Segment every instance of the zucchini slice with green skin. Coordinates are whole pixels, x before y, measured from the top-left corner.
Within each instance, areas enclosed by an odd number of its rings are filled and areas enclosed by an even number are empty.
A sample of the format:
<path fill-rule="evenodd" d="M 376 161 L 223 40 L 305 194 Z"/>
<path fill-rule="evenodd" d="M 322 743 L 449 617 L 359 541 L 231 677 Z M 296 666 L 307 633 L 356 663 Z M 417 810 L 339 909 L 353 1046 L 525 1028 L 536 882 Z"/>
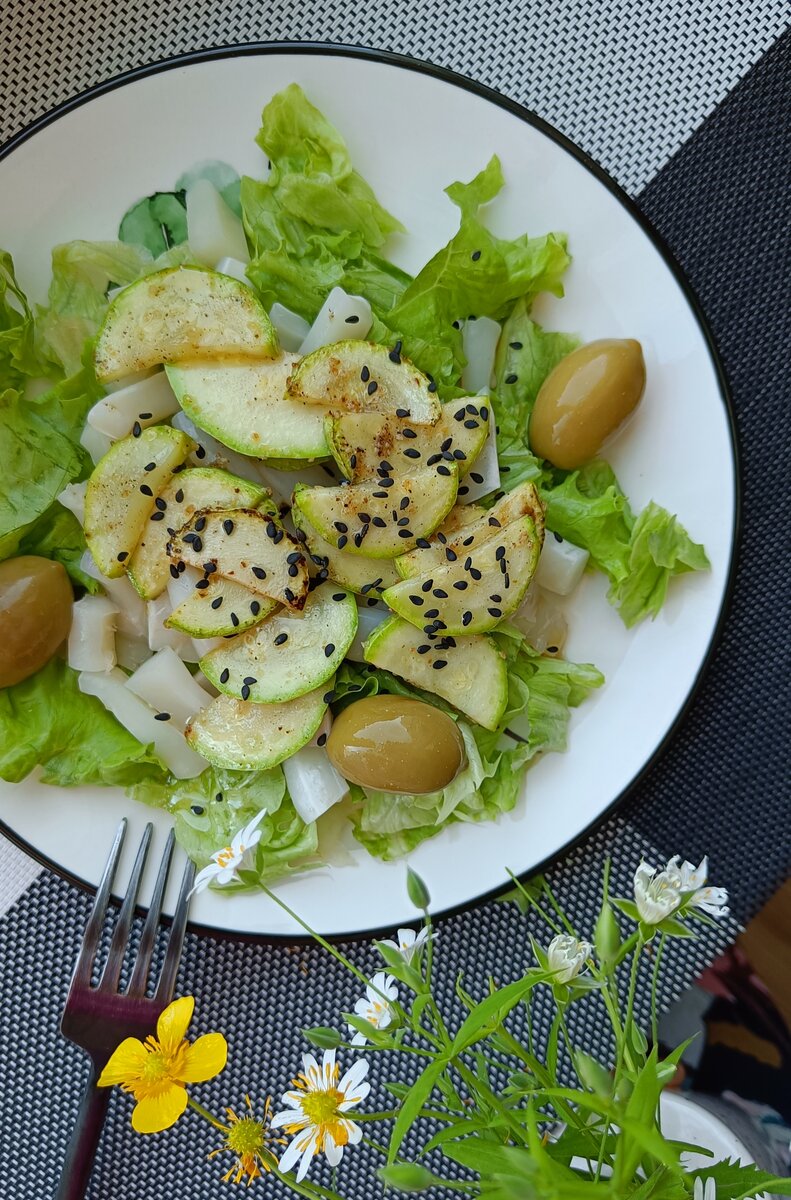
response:
<path fill-rule="evenodd" d="M 448 547 L 445 552 L 453 557 L 433 566 L 425 573 L 409 578 L 386 590 L 382 597 L 387 605 L 406 620 L 425 631 L 453 635 L 484 632 L 493 628 L 519 606 L 537 566 L 541 545 L 532 517 L 525 516 L 498 531 L 497 537 L 458 555 Z"/>
<path fill-rule="evenodd" d="M 544 537 L 544 508 L 535 486 L 528 482 L 520 485 L 504 496 L 489 511 L 473 505 L 459 505 L 451 511 L 448 518 L 433 537 L 429 548 L 411 551 L 396 560 L 395 567 L 403 579 L 427 572 L 436 564 L 446 563 L 448 548 L 460 557 L 469 554 L 472 549 L 498 537 L 502 528 L 526 515 L 533 519 L 541 547 Z M 472 519 L 467 519 L 469 509 L 473 509 Z"/>
<path fill-rule="evenodd" d="M 430 380 L 411 363 L 383 346 L 363 341 L 355 340 L 339 342 L 322 347 L 303 358 L 293 371 L 287 386 L 287 394 L 290 398 L 342 412 L 378 412 L 396 416 L 400 415 L 417 425 L 432 425 L 440 418 L 441 406 Z"/>
<path fill-rule="evenodd" d="M 100 381 L 109 382 L 157 365 L 182 361 L 203 362 L 221 359 L 240 361 L 273 358 L 278 352 L 277 336 L 264 308 L 250 287 L 228 276 L 198 267 L 177 267 L 149 274 L 122 290 L 110 305 L 100 328 L 95 349 L 95 370 Z"/>
<path fill-rule="evenodd" d="M 164 487 L 155 500 L 156 512 L 162 512 L 163 516 L 147 524 L 127 566 L 130 579 L 139 594 L 146 600 L 158 597 L 167 586 L 171 565 L 167 550 L 169 530 L 181 528 L 198 509 L 218 510 L 263 507 L 275 516 L 278 508 L 270 501 L 268 489 L 218 468 L 191 468 L 178 473 Z"/>
<path fill-rule="evenodd" d="M 155 513 L 155 498 L 171 480 L 174 471 L 195 448 L 195 443 L 185 434 L 168 426 L 152 426 L 133 436 L 116 441 L 96 466 L 87 483 L 83 524 L 87 544 L 100 571 L 108 578 L 121 577 L 150 519 Z"/>
<path fill-rule="evenodd" d="M 375 666 L 393 673 L 412 685 L 442 697 L 470 719 L 490 730 L 497 729 L 506 709 L 508 697 L 508 678 L 506 664 L 493 640 L 483 635 L 464 636 L 459 639 L 435 637 L 433 641 L 409 623 L 396 617 L 391 617 L 377 628 L 364 644 L 363 651 L 365 660 Z"/>
<path fill-rule="evenodd" d="M 242 585 L 213 574 L 198 581 L 206 587 L 196 587 L 188 597 L 178 605 L 164 622 L 166 627 L 176 629 L 196 638 L 208 638 L 223 637 L 241 633 L 262 621 L 279 607 L 276 601 L 252 592 Z"/>
<path fill-rule="evenodd" d="M 320 586 L 309 594 L 301 617 L 285 613 L 273 616 L 249 632 L 213 650 L 201 660 L 200 667 L 207 679 L 223 693 L 257 703 L 275 703 L 293 699 L 320 686 L 337 671 L 357 631 L 357 607 L 353 594 L 330 582 Z"/>
<path fill-rule="evenodd" d="M 362 596 L 379 597 L 384 589 L 398 582 L 399 576 L 392 561 L 383 559 L 371 560 L 349 554 L 343 550 L 339 550 L 316 531 L 296 504 L 291 511 L 291 518 L 298 532 L 304 535 L 306 545 L 313 563 L 320 571 L 326 571 L 330 579 Z"/>
<path fill-rule="evenodd" d="M 382 473 L 377 480 L 349 486 L 313 487 L 298 484 L 294 492 L 294 503 L 323 538 L 339 549 L 358 556 L 379 559 L 392 559 L 435 530 L 453 506 L 458 488 L 458 469 L 455 463 L 441 463 L 406 476 L 390 477 Z"/>
<path fill-rule="evenodd" d="M 328 457 L 329 451 L 324 430 L 326 410 L 285 396 L 286 382 L 299 357 L 293 354 L 284 354 L 270 361 L 244 365 L 206 364 L 174 365 L 166 368 L 169 381 L 184 412 L 202 429 L 239 453 L 260 459 L 305 461 Z"/>
<path fill-rule="evenodd" d="M 485 405 L 486 420 L 466 415 L 463 403 L 458 402 L 443 407 L 439 420 L 431 426 L 418 425 L 379 413 L 349 413 L 326 418 L 325 430 L 330 452 L 346 478 L 354 483 L 374 477 L 382 460 L 391 463 L 393 475 L 410 474 L 420 467 L 443 460 L 457 463 L 462 478 L 470 471 L 486 440 L 489 428 L 489 409 Z M 453 414 L 460 411 L 462 419 L 456 420 Z"/>
<path fill-rule="evenodd" d="M 220 695 L 190 721 L 185 731 L 188 744 L 211 764 L 223 768 L 254 771 L 265 770 L 275 767 L 310 741 L 321 724 L 327 707 L 325 696 L 332 685 L 326 684 L 313 691 L 288 702 L 277 704 L 255 704 Z"/>
<path fill-rule="evenodd" d="M 297 611 L 303 608 L 308 592 L 309 575 L 303 549 L 271 515 L 248 509 L 219 511 L 199 510 L 168 544 L 168 553 L 175 564 L 181 561 L 205 571 L 207 563 L 213 564 L 218 575 L 243 585 L 256 594 L 268 597 Z"/>

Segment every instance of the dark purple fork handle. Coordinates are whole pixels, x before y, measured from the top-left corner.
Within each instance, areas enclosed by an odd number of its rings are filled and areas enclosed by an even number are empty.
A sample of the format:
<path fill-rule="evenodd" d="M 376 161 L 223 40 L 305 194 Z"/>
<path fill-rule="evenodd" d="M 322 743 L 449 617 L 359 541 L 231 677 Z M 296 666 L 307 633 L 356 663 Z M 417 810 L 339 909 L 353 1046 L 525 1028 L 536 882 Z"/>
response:
<path fill-rule="evenodd" d="M 84 1200 L 86 1193 L 98 1145 L 105 1122 L 111 1088 L 96 1088 L 97 1072 L 92 1064 L 67 1152 L 55 1200 Z"/>

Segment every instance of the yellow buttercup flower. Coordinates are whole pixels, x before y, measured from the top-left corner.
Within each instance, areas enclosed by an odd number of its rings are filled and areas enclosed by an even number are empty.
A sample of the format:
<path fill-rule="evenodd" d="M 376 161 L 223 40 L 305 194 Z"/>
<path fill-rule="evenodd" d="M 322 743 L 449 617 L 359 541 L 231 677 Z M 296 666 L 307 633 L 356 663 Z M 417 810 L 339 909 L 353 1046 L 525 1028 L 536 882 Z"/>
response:
<path fill-rule="evenodd" d="M 247 1179 L 247 1187 L 264 1172 L 269 1172 L 276 1161 L 270 1145 L 276 1143 L 285 1144 L 284 1139 L 273 1139 L 269 1133 L 270 1099 L 266 1101 L 261 1119 L 256 1119 L 249 1095 L 244 1097 L 248 1112 L 240 1117 L 232 1108 L 225 1109 L 229 1123 L 223 1144 L 208 1155 L 210 1159 L 229 1151 L 235 1155 L 235 1161 L 223 1178 L 224 1183 L 232 1180 L 237 1185 Z"/>
<path fill-rule="evenodd" d="M 227 1042 L 221 1033 L 204 1034 L 191 1044 L 184 1038 L 194 1010 L 194 997 L 188 996 L 175 1000 L 163 1011 L 158 1020 L 156 1037 L 150 1036 L 143 1042 L 136 1038 L 127 1038 L 114 1052 L 101 1074 L 97 1086 L 118 1085 L 125 1091 L 132 1094 L 137 1102 L 132 1114 L 132 1126 L 138 1133 L 155 1133 L 172 1126 L 185 1110 L 188 1100 L 185 1085 L 205 1081 L 221 1073 L 227 1062 Z"/>

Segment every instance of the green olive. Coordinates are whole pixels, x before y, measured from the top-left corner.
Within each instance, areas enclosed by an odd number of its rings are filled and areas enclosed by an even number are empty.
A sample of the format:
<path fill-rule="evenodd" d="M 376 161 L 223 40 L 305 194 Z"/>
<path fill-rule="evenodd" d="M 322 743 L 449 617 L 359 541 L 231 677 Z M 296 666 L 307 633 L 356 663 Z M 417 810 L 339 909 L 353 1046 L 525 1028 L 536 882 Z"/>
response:
<path fill-rule="evenodd" d="M 29 677 L 46 664 L 67 637 L 71 626 L 73 594 L 68 574 L 60 563 L 36 556 L 20 556 L 0 563 L 0 688 L 8 687 Z"/>
<path fill-rule="evenodd" d="M 464 744 L 455 722 L 439 709 L 422 701 L 386 695 L 378 695 L 354 702 L 335 719 L 327 743 L 327 752 L 334 766 L 348 781 L 378 790 L 413 794 L 430 793 L 444 788 L 456 776 L 464 761 Z"/>
<path fill-rule="evenodd" d="M 530 422 L 530 447 L 536 454 L 562 469 L 575 469 L 594 459 L 607 439 L 613 435 L 637 406 L 644 392 L 646 373 L 641 344 L 633 339 L 601 339 L 581 346 L 560 361 L 545 380 L 538 393 Z"/>

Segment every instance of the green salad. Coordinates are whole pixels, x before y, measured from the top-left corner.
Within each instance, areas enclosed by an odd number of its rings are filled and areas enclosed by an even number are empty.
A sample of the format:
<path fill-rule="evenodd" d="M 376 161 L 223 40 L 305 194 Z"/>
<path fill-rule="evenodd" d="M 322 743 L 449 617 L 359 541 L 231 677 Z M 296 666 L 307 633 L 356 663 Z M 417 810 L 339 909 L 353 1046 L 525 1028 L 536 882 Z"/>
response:
<path fill-rule="evenodd" d="M 640 402 L 646 375 L 639 342 L 614 339 L 591 343 L 540 327 L 530 313 L 540 292 L 561 296 L 570 257 L 563 232 L 499 239 L 486 225 L 482 212 L 505 184 L 496 156 L 471 181 L 450 183 L 445 193 L 458 210 L 458 231 L 413 277 L 389 260 L 388 245 L 409 234 L 353 166 L 341 135 L 293 83 L 267 103 L 258 135 L 263 177 L 240 177 L 224 163 L 205 163 L 128 209 L 115 242 L 77 241 L 54 247 L 48 303 L 33 307 L 6 252 L 0 260 L 0 778 L 18 783 L 34 771 L 53 787 L 113 786 L 174 816 L 177 839 L 202 870 L 201 883 L 236 892 L 325 862 L 325 829 L 342 818 L 369 853 L 386 861 L 405 854 L 452 823 L 490 820 L 515 807 L 527 766 L 541 753 L 566 750 L 570 712 L 605 682 L 597 667 L 565 660 L 563 601 L 587 570 L 605 573 L 610 601 L 629 628 L 659 612 L 673 576 L 709 567 L 705 554 L 670 513 L 653 502 L 636 514 L 599 449 Z"/>

